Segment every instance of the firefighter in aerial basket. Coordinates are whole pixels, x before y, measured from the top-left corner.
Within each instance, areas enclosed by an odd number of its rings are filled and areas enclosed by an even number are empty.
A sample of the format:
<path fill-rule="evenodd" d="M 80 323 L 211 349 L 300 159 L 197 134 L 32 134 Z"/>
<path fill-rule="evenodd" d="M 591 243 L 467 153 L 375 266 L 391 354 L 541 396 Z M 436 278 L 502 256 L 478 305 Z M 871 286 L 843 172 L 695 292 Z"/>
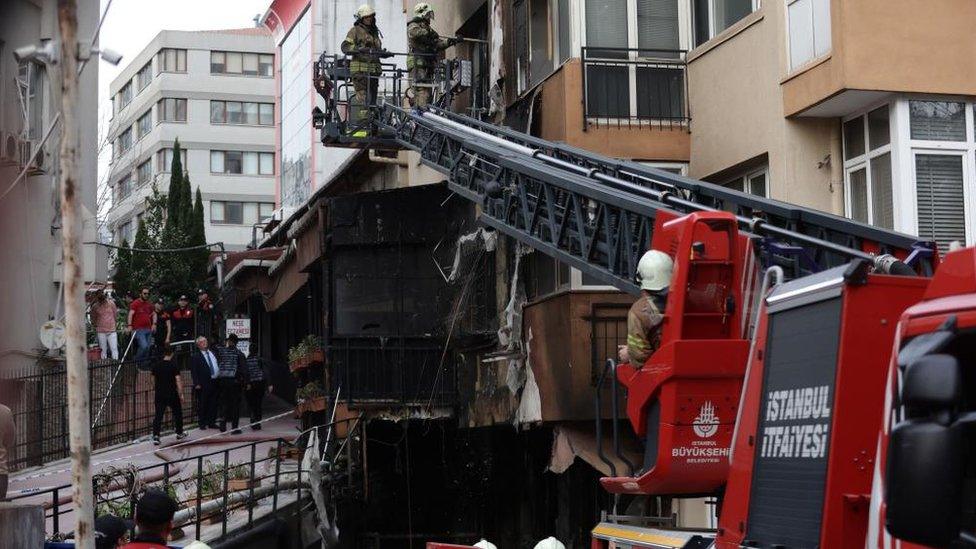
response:
<path fill-rule="evenodd" d="M 432 28 L 431 23 L 434 19 L 435 15 L 433 8 L 427 2 L 419 2 L 414 9 L 414 18 L 409 21 L 407 28 L 409 51 L 407 66 L 412 84 L 412 98 L 411 102 L 413 107 L 423 107 L 429 104 L 434 78 L 434 73 L 437 61 L 441 58 L 443 51 L 459 42 L 456 38 L 442 39 L 438 33 Z"/>
<path fill-rule="evenodd" d="M 655 352 L 660 344 L 661 329 L 668 291 L 674 267 L 672 258 L 665 253 L 655 250 L 649 250 L 639 260 L 637 272 L 641 290 L 640 298 L 633 304 L 628 313 L 627 320 L 628 329 L 627 344 L 618 347 L 618 356 L 620 363 L 629 363 L 636 368 L 641 368 L 649 357 Z"/>
<path fill-rule="evenodd" d="M 351 119 L 355 121 L 356 128 L 353 135 L 366 137 L 367 133 L 364 123 L 367 119 L 369 106 L 375 105 L 378 91 L 379 78 L 382 72 L 381 58 L 389 56 L 382 47 L 382 34 L 376 25 L 376 13 L 374 7 L 364 4 L 358 8 L 355 14 L 355 23 L 349 31 L 341 45 L 341 51 L 351 58 L 349 66 L 351 79 L 354 90 L 354 97 L 350 99 Z"/>

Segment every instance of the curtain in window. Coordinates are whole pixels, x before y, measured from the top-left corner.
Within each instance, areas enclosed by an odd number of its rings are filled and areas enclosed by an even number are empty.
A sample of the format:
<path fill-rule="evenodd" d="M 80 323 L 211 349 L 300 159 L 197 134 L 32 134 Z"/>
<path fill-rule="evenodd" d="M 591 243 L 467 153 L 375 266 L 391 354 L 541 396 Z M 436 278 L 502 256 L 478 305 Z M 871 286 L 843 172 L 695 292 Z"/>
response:
<path fill-rule="evenodd" d="M 915 159 L 918 230 L 918 237 L 936 241 L 941 251 L 945 252 L 950 242 L 955 241 L 965 242 L 965 229 L 966 223 L 963 188 L 963 157 L 958 155 L 916 154 Z"/>
<path fill-rule="evenodd" d="M 627 2 L 622 0 L 585 0 L 586 29 L 586 43 L 588 48 L 626 48 L 628 44 L 628 25 Z M 608 52 L 600 52 L 590 51 L 591 56 L 606 57 Z"/>
<path fill-rule="evenodd" d="M 245 152 L 243 155 L 243 174 L 254 175 L 258 174 L 258 153 L 254 152 Z"/>
<path fill-rule="evenodd" d="M 892 183 L 892 173 L 890 153 L 885 153 L 870 160 L 871 176 L 872 204 L 873 219 L 872 225 L 888 229 L 894 229 L 893 214 Z"/>
<path fill-rule="evenodd" d="M 849 173 L 849 184 L 851 195 L 850 199 L 851 211 L 851 218 L 862 223 L 869 223 L 868 206 L 867 169 L 861 168 Z"/>
<path fill-rule="evenodd" d="M 928 140 L 965 141 L 965 104 L 960 102 L 930 101 L 909 101 L 911 135 L 911 139 Z"/>
<path fill-rule="evenodd" d="M 655 50 L 679 50 L 678 0 L 637 0 L 638 47 L 642 50 L 653 50 L 651 51 L 642 51 L 640 56 L 659 57 L 678 55 Z"/>
<path fill-rule="evenodd" d="M 587 115 L 593 117 L 626 118 L 630 116 L 630 86 L 628 65 L 615 65 L 613 61 L 592 61 L 585 66 L 587 87 Z M 598 48 L 628 48 L 628 25 L 627 2 L 619 0 L 585 0 L 587 58 L 626 59 L 628 53 L 603 50 Z"/>

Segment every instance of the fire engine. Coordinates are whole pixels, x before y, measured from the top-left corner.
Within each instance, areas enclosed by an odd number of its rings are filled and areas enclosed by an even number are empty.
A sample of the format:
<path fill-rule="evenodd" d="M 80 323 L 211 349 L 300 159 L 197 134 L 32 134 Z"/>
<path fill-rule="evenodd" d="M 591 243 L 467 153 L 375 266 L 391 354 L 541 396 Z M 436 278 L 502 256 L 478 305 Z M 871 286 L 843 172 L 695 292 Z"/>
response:
<path fill-rule="evenodd" d="M 936 244 L 884 229 L 554 143 L 452 112 L 446 106 L 471 75 L 463 61 L 445 61 L 438 71 L 442 83 L 434 105 L 420 110 L 403 107 L 403 69 L 384 64 L 384 85 L 366 117 L 352 117 L 347 65 L 341 57 L 323 55 L 315 65 L 314 82 L 327 107 L 312 114 L 324 144 L 339 146 L 418 151 L 424 164 L 444 174 L 455 194 L 479 204 L 482 224 L 634 295 L 637 259 L 649 248 L 669 253 L 675 264 L 658 350 L 643 364 L 608 364 L 610 382 L 627 390 L 626 418 L 644 444 L 644 462 L 600 481 L 608 493 L 717 498 L 718 528 L 698 531 L 655 528 L 608 519 L 592 528 L 592 548 L 740 548 L 953 547 L 975 545 L 976 516 L 972 424 L 976 419 L 972 362 L 976 354 L 976 251 L 970 247 L 941 256 Z"/>

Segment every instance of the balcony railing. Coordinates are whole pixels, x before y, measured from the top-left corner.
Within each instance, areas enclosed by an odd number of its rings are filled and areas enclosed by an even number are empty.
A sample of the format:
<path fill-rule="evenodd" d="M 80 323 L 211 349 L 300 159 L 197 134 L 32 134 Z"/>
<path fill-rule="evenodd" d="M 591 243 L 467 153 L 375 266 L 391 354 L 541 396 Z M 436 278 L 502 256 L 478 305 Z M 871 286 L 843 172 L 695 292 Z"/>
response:
<path fill-rule="evenodd" d="M 450 353 L 445 354 L 442 340 L 434 338 L 362 337 L 333 337 L 329 349 L 329 361 L 333 377 L 342 389 L 340 399 L 352 405 L 402 405 L 425 406 L 453 404 L 456 394 L 455 368 Z"/>
<path fill-rule="evenodd" d="M 590 127 L 617 127 L 622 128 L 639 127 L 675 129 L 687 127 L 690 120 L 687 97 L 687 75 L 685 58 L 686 50 L 657 50 L 622 48 L 583 47 L 581 55 L 582 67 L 582 86 L 584 97 L 584 131 Z"/>

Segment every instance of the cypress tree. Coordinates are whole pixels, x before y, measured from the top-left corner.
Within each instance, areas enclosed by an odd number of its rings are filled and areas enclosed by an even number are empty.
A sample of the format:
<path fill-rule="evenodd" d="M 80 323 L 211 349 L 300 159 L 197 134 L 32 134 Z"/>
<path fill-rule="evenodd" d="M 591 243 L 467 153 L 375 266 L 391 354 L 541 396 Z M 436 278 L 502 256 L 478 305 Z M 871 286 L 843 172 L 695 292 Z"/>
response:
<path fill-rule="evenodd" d="M 157 278 L 154 271 L 154 262 L 153 254 L 140 251 L 134 251 L 131 256 L 130 265 L 130 284 L 135 288 L 142 286 L 155 287 L 157 282 Z M 140 250 L 153 249 L 154 247 L 149 235 L 149 231 L 144 220 L 140 218 L 134 242 L 133 248 Z"/>
<path fill-rule="evenodd" d="M 183 195 L 184 189 L 189 187 L 184 184 L 184 172 L 181 157 L 181 148 L 177 138 L 174 143 L 173 154 L 170 170 L 171 174 L 167 200 L 165 238 L 167 245 L 171 245 L 180 239 L 176 229 L 183 227 L 183 207 L 189 198 L 189 191 L 185 199 Z"/>
<path fill-rule="evenodd" d="M 207 244 L 205 229 L 204 212 L 201 190 L 197 187 L 195 195 L 195 199 L 192 218 L 193 223 L 189 233 L 191 236 L 189 245 L 194 246 L 202 246 Z M 207 275 L 206 271 L 209 259 L 210 250 L 206 248 L 202 248 L 194 251 L 194 260 L 193 273 L 194 281 L 198 287 L 206 279 Z"/>
<path fill-rule="evenodd" d="M 131 266 L 132 254 L 130 246 L 127 240 L 123 239 L 121 244 L 114 254 L 113 267 L 115 271 L 113 277 L 114 287 L 117 295 L 125 295 L 125 293 L 132 290 L 131 275 Z"/>

